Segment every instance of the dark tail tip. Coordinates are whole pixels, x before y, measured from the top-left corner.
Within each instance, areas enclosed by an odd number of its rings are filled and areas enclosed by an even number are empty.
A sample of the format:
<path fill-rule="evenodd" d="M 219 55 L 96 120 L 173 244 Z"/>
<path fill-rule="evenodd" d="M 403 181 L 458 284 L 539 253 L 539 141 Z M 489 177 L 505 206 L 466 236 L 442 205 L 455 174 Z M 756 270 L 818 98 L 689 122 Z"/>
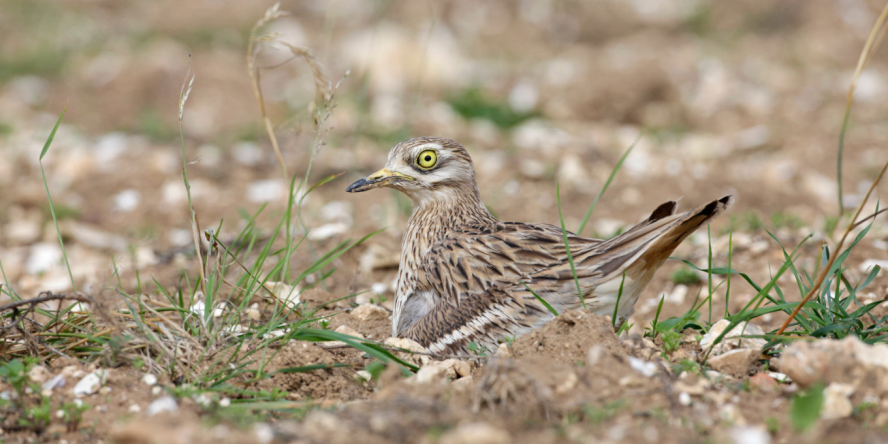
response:
<path fill-rule="evenodd" d="M 649 217 L 647 222 L 653 222 L 672 215 L 674 214 L 677 208 L 677 201 L 669 201 L 662 204 L 655 209 Z"/>
<path fill-rule="evenodd" d="M 716 216 L 731 206 L 734 202 L 733 196 L 729 195 L 716 200 L 709 203 L 696 212 L 696 214 L 705 216 L 708 218 Z"/>

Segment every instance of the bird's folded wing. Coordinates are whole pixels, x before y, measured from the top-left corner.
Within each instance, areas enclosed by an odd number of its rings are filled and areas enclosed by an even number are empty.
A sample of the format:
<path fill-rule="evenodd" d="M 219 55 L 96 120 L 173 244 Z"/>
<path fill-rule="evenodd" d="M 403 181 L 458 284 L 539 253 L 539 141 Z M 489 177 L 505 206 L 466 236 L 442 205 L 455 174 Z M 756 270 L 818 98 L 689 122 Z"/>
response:
<path fill-rule="evenodd" d="M 458 306 L 468 295 L 487 292 L 492 286 L 521 287 L 522 281 L 534 286 L 539 281 L 571 277 L 570 270 L 561 229 L 555 226 L 539 224 L 499 223 L 495 225 L 462 232 L 438 242 L 426 257 L 420 271 L 419 281 L 427 284 L 431 290 L 446 302 Z M 589 255 L 601 241 L 583 238 L 570 233 L 568 237 L 574 258 Z M 586 270 L 578 270 L 578 274 L 585 274 Z"/>

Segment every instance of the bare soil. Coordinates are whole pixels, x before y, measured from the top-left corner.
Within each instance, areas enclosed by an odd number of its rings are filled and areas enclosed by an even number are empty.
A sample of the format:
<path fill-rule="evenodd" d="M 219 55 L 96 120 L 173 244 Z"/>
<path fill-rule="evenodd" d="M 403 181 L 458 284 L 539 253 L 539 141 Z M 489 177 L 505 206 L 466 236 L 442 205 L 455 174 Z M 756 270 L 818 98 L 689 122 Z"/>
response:
<path fill-rule="evenodd" d="M 377 342 L 390 337 L 390 318 L 381 312 L 364 319 L 350 313 L 359 305 L 372 303 L 390 311 L 400 238 L 411 203 L 386 191 L 348 195 L 345 186 L 382 166 L 391 145 L 413 135 L 441 135 L 461 141 L 473 156 L 484 201 L 503 220 L 559 223 L 554 184 L 559 183 L 566 226 L 575 229 L 619 158 L 643 128 L 648 130 L 596 208 L 585 235 L 607 237 L 671 198 L 687 209 L 729 193 L 738 197 L 734 209 L 710 227 L 713 265 L 727 267 L 729 227 L 733 226 L 731 265 L 762 285 L 802 239 L 797 265 L 811 271 L 819 264 L 822 242 L 836 245 L 825 225 L 837 213 L 836 150 L 850 77 L 869 31 L 883 5 L 874 1 L 699 2 L 688 0 L 649 2 L 281 2 L 291 14 L 267 29 L 314 50 L 334 82 L 344 76 L 319 154 L 307 171 L 314 139 L 309 111 L 315 93 L 310 71 L 297 61 L 262 73 L 263 91 L 289 173 L 314 183 L 332 174 L 346 173 L 308 195 L 301 214 L 311 231 L 333 230 L 301 247 L 290 263 L 295 274 L 344 240 L 385 229 L 332 263 L 325 283 L 299 294 L 302 301 L 328 318 L 331 331 L 344 325 Z M 254 2 L 95 1 L 15 1 L 0 4 L 0 257 L 9 286 L 25 297 L 71 289 L 37 160 L 49 131 L 65 104 L 68 113 L 43 164 L 78 290 L 95 296 L 110 287 L 162 301 L 154 279 L 168 289 L 186 288 L 182 275 L 197 276 L 179 143 L 177 98 L 189 62 L 197 74 L 183 124 L 188 175 L 201 229 L 220 226 L 220 238 L 230 243 L 248 215 L 267 205 L 255 224 L 265 235 L 274 229 L 286 204 L 287 186 L 263 127 L 244 62 L 248 32 L 270 4 Z M 637 303 L 628 334 L 617 339 L 609 319 L 574 310 L 472 365 L 471 376 L 440 378 L 422 384 L 389 365 L 378 380 L 363 382 L 354 373 L 371 361 L 355 350 L 294 341 L 277 349 L 266 371 L 318 364 L 355 365 L 303 373 L 280 373 L 243 388 L 286 391 L 295 413 L 228 415 L 183 396 L 176 412 L 149 416 L 145 410 L 155 399 L 182 388 L 163 371 L 155 388 L 142 382 L 144 371 L 102 358 L 86 363 L 57 358 L 43 364 L 51 375 L 68 374 L 66 385 L 51 392 L 55 403 L 74 402 L 73 385 L 90 370 L 109 368 L 104 391 L 81 398 L 91 407 L 73 432 L 57 420 L 44 432 L 10 428 L 0 431 L 4 442 L 228 443 L 253 442 L 422 442 L 426 443 L 515 442 L 768 442 L 742 438 L 758 432 L 772 442 L 880 442 L 888 438 L 886 404 L 856 391 L 852 416 L 822 420 L 802 435 L 790 423 L 789 405 L 802 386 L 774 381 L 764 359 L 717 374 L 685 367 L 702 356 L 694 331 L 688 331 L 678 350 L 665 354 L 662 341 L 642 338 L 665 294 L 660 320 L 682 314 L 709 289 L 705 279 L 681 286 L 671 276 L 685 265 L 673 259 L 660 270 Z M 842 193 L 846 208 L 856 206 L 888 154 L 888 64 L 883 49 L 875 53 L 859 84 L 844 147 Z M 888 259 L 888 229 L 883 215 L 848 259 L 850 279 L 860 279 L 864 261 Z M 476 89 L 497 109 L 538 116 L 510 126 L 455 111 L 457 99 Z M 729 302 L 718 278 L 712 305 L 704 307 L 700 321 L 713 321 L 740 310 L 756 292 L 734 275 Z M 707 231 L 690 237 L 674 254 L 704 268 L 710 255 Z M 888 273 L 883 271 L 861 296 L 872 302 L 888 299 Z M 775 312 L 755 320 L 766 332 L 777 328 L 786 318 Z M 787 275 L 779 280 L 788 301 L 799 300 L 796 283 Z M 888 182 L 878 185 L 866 211 L 888 195 Z M 264 66 L 283 61 L 286 55 L 265 53 Z M 331 302 L 364 291 L 352 300 Z"/>

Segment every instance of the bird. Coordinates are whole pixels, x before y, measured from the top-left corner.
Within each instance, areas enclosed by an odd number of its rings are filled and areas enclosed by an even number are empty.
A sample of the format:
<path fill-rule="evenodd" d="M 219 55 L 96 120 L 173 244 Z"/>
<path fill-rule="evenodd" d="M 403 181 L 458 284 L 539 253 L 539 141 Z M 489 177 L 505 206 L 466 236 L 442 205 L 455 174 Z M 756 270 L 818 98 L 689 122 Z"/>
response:
<path fill-rule="evenodd" d="M 499 345 L 541 326 L 564 311 L 584 307 L 594 313 L 617 317 L 621 324 L 633 313 L 635 303 L 655 272 L 686 237 L 730 207 L 735 199 L 730 194 L 687 212 L 677 213 L 677 201 L 662 203 L 643 221 L 609 240 L 587 238 L 550 224 L 499 221 L 482 202 L 472 160 L 467 150 L 455 141 L 440 137 L 415 137 L 397 144 L 390 150 L 384 168 L 349 185 L 345 191 L 353 193 L 386 187 L 400 191 L 411 199 L 414 205 L 403 234 L 392 318 L 392 337 L 412 339 L 430 353 L 467 355 L 496 350 Z"/>

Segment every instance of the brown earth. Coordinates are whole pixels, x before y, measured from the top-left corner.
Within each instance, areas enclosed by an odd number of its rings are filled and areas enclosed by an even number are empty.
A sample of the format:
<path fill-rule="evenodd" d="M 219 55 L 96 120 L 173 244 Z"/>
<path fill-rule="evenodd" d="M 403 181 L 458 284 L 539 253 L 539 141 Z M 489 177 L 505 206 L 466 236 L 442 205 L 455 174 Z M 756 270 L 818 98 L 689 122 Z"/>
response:
<path fill-rule="evenodd" d="M 770 230 L 788 251 L 812 233 L 800 252 L 799 267 L 812 272 L 820 261 L 821 241 L 836 244 L 824 226 L 837 212 L 836 151 L 848 87 L 860 51 L 883 4 L 873 1 L 702 2 L 690 0 L 650 2 L 293 2 L 280 6 L 291 13 L 267 29 L 314 50 L 334 83 L 351 71 L 340 87 L 311 172 L 307 168 L 315 137 L 308 110 L 316 94 L 310 72 L 298 62 L 262 72 L 263 91 L 289 173 L 314 183 L 332 174 L 347 173 L 311 193 L 301 209 L 305 227 L 334 230 L 301 246 L 290 262 L 295 275 L 342 241 L 386 229 L 331 263 L 329 279 L 299 295 L 310 309 L 375 287 L 383 289 L 320 308 L 332 331 L 346 325 L 374 342 L 390 337 L 390 318 L 378 311 L 363 319 L 351 314 L 358 302 L 391 310 L 400 237 L 411 204 L 386 191 L 349 195 L 343 192 L 349 182 L 380 168 L 391 145 L 413 135 L 442 135 L 462 142 L 473 156 L 484 201 L 502 219 L 559 224 L 554 182 L 559 183 L 566 226 L 575 229 L 621 155 L 642 129 L 648 130 L 597 206 L 584 235 L 606 237 L 641 218 L 663 201 L 680 198 L 680 208 L 690 208 L 727 193 L 737 196 L 737 206 L 711 226 L 713 264 L 728 266 L 728 227 L 734 226 L 731 265 L 762 285 L 784 261 L 783 249 L 764 230 Z M 49 130 L 66 104 L 69 110 L 43 163 L 78 290 L 96 296 L 109 287 L 163 302 L 153 277 L 165 288 L 190 292 L 180 276 L 197 276 L 188 207 L 181 176 L 177 99 L 189 62 L 197 74 L 183 124 L 188 174 L 201 229 L 212 227 L 230 244 L 248 215 L 267 203 L 255 226 L 266 237 L 281 219 L 287 186 L 262 124 L 245 65 L 246 40 L 251 27 L 271 4 L 240 2 L 13 0 L 0 4 L 0 258 L 5 286 L 24 296 L 71 290 L 37 161 Z M 190 395 L 178 396 L 179 412 L 149 416 L 144 411 L 159 395 L 141 381 L 144 372 L 101 356 L 85 363 L 56 359 L 44 363 L 51 375 L 111 367 L 105 392 L 83 398 L 90 405 L 77 431 L 68 433 L 58 420 L 41 436 L 27 430 L 3 430 L 0 439 L 10 442 L 258 442 L 385 442 L 738 442 L 742 433 L 764 432 L 772 442 L 875 442 L 886 437 L 880 408 L 867 410 L 866 389 L 854 392 L 852 416 L 821 421 L 804 435 L 793 431 L 788 404 L 800 386 L 774 382 L 762 360 L 715 375 L 682 367 L 702 356 L 695 331 L 688 331 L 678 350 L 662 358 L 663 341 L 641 339 L 666 294 L 660 319 L 684 314 L 697 295 L 708 295 L 706 280 L 681 286 L 671 276 L 684 265 L 669 260 L 638 301 L 627 338 L 616 339 L 607 320 L 576 310 L 525 336 L 464 377 L 420 383 L 389 367 L 376 382 L 359 382 L 354 374 L 370 361 L 357 351 L 296 342 L 277 348 L 268 371 L 315 364 L 354 363 L 352 367 L 275 375 L 250 387 L 259 390 L 285 389 L 298 414 L 224 415 L 224 408 L 200 406 Z M 875 52 L 859 84 L 845 145 L 842 188 L 846 207 L 855 207 L 887 157 L 888 65 L 882 50 Z M 863 261 L 888 259 L 888 229 L 883 215 L 848 259 L 848 278 L 857 283 Z M 718 278 L 712 305 L 703 307 L 700 322 L 714 321 L 742 309 L 756 291 L 734 275 L 729 302 Z M 539 116 L 512 124 L 494 124 L 481 112 L 459 114 L 456 103 L 477 89 L 498 112 L 527 112 Z M 707 232 L 689 238 L 674 254 L 702 267 L 708 260 Z M 870 302 L 888 299 L 888 274 L 883 271 L 861 296 Z M 180 390 L 167 370 L 153 368 L 165 393 Z M 768 332 L 778 327 L 785 317 L 772 313 L 754 321 Z M 788 274 L 778 281 L 790 301 L 799 299 L 796 283 Z M 73 402 L 71 375 L 64 388 L 53 391 L 54 403 Z M 287 55 L 266 52 L 260 63 L 270 67 Z M 888 192 L 885 181 L 877 187 L 866 211 Z M 273 305 L 257 297 L 263 317 Z"/>

